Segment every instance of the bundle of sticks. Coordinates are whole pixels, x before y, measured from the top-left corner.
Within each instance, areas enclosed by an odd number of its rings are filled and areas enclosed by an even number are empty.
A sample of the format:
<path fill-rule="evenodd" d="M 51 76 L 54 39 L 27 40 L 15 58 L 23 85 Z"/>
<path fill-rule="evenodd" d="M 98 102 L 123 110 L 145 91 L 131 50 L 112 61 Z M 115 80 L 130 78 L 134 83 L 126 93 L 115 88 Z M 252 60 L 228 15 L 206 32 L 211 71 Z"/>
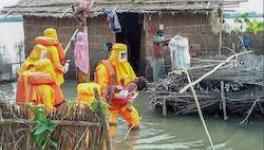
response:
<path fill-rule="evenodd" d="M 200 103 L 203 112 L 210 115 L 220 114 L 218 113 L 223 111 L 223 99 L 225 105 L 226 113 L 230 115 L 233 114 L 244 115 L 248 116 L 252 114 L 264 115 L 264 68 L 251 68 L 247 67 L 242 63 L 238 61 L 238 62 L 223 65 L 210 75 L 193 85 Z M 197 113 L 197 110 L 192 92 L 188 87 L 190 85 L 185 74 L 180 75 L 172 74 L 161 80 L 159 82 L 150 84 L 148 91 L 150 94 L 150 105 L 152 109 L 162 108 L 165 100 L 167 109 L 178 115 L 185 115 Z M 188 71 L 192 81 L 197 81 L 204 75 L 214 69 L 214 65 L 206 67 L 197 67 Z"/>
<path fill-rule="evenodd" d="M 50 134 L 51 139 L 57 142 L 57 149 L 73 150 L 78 149 L 89 149 L 100 150 L 106 148 L 106 144 L 109 139 L 106 139 L 105 134 L 108 134 L 108 129 L 103 126 L 104 122 L 103 118 L 104 114 L 100 109 L 97 114 L 91 111 L 90 107 L 87 105 L 75 103 L 64 103 L 58 110 L 48 117 L 56 126 L 54 130 Z M 0 149 L 6 150 L 17 149 L 40 149 L 32 141 L 32 132 L 36 127 L 37 122 L 33 119 L 35 114 L 32 111 L 29 106 L 22 107 L 18 107 L 8 101 L 0 100 Z"/>

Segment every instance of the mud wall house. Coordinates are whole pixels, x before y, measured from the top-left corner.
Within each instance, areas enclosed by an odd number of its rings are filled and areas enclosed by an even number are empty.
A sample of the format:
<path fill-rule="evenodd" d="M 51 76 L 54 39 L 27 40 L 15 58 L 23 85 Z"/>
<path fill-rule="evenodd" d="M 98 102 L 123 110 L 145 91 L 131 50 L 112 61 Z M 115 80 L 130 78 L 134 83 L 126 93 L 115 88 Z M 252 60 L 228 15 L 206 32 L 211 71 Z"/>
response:
<path fill-rule="evenodd" d="M 217 50 L 218 44 L 218 34 L 212 32 L 213 21 L 216 15 L 216 11 L 219 7 L 221 1 L 215 0 L 96 0 L 92 10 L 87 19 L 91 65 L 91 72 L 94 68 L 99 59 L 107 58 L 108 54 L 102 50 L 102 44 L 105 42 L 122 42 L 127 44 L 129 48 L 129 60 L 132 65 L 138 74 L 144 74 L 146 64 L 145 58 L 151 55 L 153 40 L 158 25 L 162 23 L 165 27 L 165 32 L 167 37 L 172 37 L 177 34 L 181 34 L 189 38 L 190 44 L 194 44 L 198 52 L 205 52 Z M 34 38 L 39 35 L 42 35 L 43 30 L 50 27 L 56 28 L 59 34 L 59 37 L 65 47 L 69 41 L 75 29 L 75 23 L 72 17 L 72 11 L 71 7 L 75 0 L 22 0 L 17 5 L 7 8 L 6 11 L 13 13 L 23 14 L 25 35 L 25 41 L 26 55 L 28 55 L 34 45 Z M 117 34 L 112 33 L 109 27 L 109 25 L 102 13 L 103 9 L 113 9 L 116 8 L 122 28 L 122 32 Z M 237 4 L 240 0 L 234 0 L 223 3 L 226 5 Z M 73 61 L 73 51 L 69 50 L 67 56 Z M 71 67 L 72 73 L 70 73 L 71 78 L 75 76 L 74 66 L 72 63 Z"/>

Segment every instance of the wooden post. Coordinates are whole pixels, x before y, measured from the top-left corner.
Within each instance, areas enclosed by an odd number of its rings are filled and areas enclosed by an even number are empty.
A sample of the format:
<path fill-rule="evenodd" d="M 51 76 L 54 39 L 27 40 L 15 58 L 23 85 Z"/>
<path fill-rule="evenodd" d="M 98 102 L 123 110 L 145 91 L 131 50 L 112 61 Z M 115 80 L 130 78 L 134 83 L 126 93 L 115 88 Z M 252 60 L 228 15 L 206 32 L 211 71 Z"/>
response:
<path fill-rule="evenodd" d="M 223 34 L 222 30 L 223 26 L 223 7 L 224 3 L 223 5 L 223 0 L 222 1 L 220 11 L 221 15 L 220 20 L 220 25 L 219 40 L 219 46 L 218 47 L 219 55 L 223 54 L 222 53 L 221 48 L 222 50 L 222 44 Z"/>
<path fill-rule="evenodd" d="M 90 57 L 89 50 L 88 39 L 89 41 L 88 33 L 87 18 L 87 12 L 84 12 L 84 17 L 83 22 L 84 20 L 83 25 L 84 30 L 83 28 L 84 33 L 87 35 L 87 41 L 86 42 L 88 46 L 88 61 L 89 59 L 88 64 L 88 74 L 87 72 L 85 80 L 89 80 L 85 82 L 88 82 L 90 79 Z"/>
<path fill-rule="evenodd" d="M 80 12 L 77 12 L 77 17 L 79 18 L 80 22 L 79 21 L 79 26 L 80 30 L 82 30 L 86 35 L 87 39 L 86 43 L 88 46 L 89 47 L 88 42 L 89 38 L 88 35 L 88 31 L 87 22 L 88 14 L 91 10 L 93 6 L 95 0 L 92 0 L 90 3 L 89 8 L 81 10 Z M 77 70 L 78 83 L 85 83 L 90 81 L 90 61 L 89 48 L 88 49 L 88 73 L 85 73 L 78 69 Z M 78 17 L 78 13 L 81 13 L 81 15 L 82 16 Z"/>
<path fill-rule="evenodd" d="M 228 120 L 226 108 L 226 101 L 225 94 L 224 83 L 225 82 L 221 81 L 221 93 L 222 107 L 224 116 L 224 120 Z"/>
<path fill-rule="evenodd" d="M 163 117 L 166 117 L 167 115 L 167 110 L 166 103 L 166 99 L 164 97 L 162 107 Z"/>

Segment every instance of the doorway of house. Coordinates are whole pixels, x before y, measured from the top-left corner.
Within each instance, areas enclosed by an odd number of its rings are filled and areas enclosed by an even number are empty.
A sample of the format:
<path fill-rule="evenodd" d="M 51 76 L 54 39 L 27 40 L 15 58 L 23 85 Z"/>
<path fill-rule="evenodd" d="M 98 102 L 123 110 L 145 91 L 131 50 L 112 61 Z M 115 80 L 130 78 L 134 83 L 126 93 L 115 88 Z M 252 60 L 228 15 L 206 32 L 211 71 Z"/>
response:
<path fill-rule="evenodd" d="M 127 44 L 128 48 L 128 60 L 137 74 L 137 75 L 140 74 L 140 54 L 141 36 L 142 26 L 143 26 L 140 20 L 140 15 L 136 13 L 121 13 L 123 14 L 118 14 L 119 19 L 121 27 L 122 27 L 122 32 L 116 34 L 116 42 L 121 43 Z"/>

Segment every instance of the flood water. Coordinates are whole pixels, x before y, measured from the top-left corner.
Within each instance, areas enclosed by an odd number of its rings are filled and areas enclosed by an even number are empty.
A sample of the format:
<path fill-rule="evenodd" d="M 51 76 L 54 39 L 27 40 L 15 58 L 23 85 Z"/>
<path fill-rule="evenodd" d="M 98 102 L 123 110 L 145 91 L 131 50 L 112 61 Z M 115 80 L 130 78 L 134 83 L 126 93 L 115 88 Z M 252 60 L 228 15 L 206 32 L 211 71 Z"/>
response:
<path fill-rule="evenodd" d="M 171 116 L 164 118 L 159 114 L 151 111 L 148 107 L 148 97 L 145 92 L 141 92 L 137 99 L 135 101 L 135 106 L 138 110 L 142 118 L 141 130 L 137 131 L 134 131 L 130 133 L 125 141 L 120 141 L 120 139 L 124 138 L 128 132 L 128 128 L 125 122 L 120 117 L 117 129 L 117 135 L 114 143 L 113 141 L 114 150 L 131 150 L 129 149 L 141 150 L 210 150 L 210 146 L 198 116 L 182 116 L 184 117 Z M 219 150 L 264 150 L 264 125 L 263 120 L 256 120 L 252 121 L 246 126 L 239 125 L 241 118 L 232 118 L 227 121 L 223 121 L 216 118 L 206 117 L 206 121 L 216 149 Z M 12 83 L 10 84 L 0 84 L 0 99 L 14 99 L 16 83 Z M 67 99 L 71 100 L 75 99 L 76 91 L 76 83 L 72 81 L 68 81 L 63 86 L 64 93 Z"/>

